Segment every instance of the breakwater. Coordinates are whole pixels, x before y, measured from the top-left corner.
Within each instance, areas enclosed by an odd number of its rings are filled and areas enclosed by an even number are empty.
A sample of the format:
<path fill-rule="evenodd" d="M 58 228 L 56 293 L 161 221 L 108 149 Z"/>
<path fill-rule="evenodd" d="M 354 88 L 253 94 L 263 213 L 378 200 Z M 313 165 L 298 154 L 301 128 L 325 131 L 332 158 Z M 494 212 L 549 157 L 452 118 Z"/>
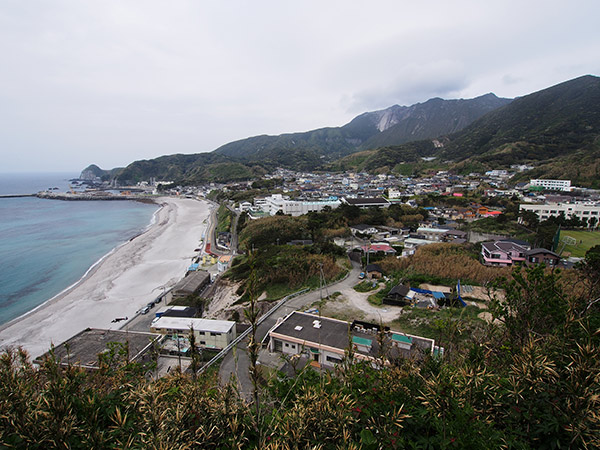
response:
<path fill-rule="evenodd" d="M 83 192 L 69 193 L 47 192 L 48 191 L 35 194 L 38 198 L 73 201 L 83 200 L 87 201 L 94 200 L 100 200 L 104 201 L 109 200 L 140 200 L 140 196 L 128 195 L 116 195 L 104 192 Z"/>
<path fill-rule="evenodd" d="M 3 195 L 0 195 L 0 198 L 19 198 L 30 197 L 34 197 L 37 195 L 35 194 L 7 194 Z"/>

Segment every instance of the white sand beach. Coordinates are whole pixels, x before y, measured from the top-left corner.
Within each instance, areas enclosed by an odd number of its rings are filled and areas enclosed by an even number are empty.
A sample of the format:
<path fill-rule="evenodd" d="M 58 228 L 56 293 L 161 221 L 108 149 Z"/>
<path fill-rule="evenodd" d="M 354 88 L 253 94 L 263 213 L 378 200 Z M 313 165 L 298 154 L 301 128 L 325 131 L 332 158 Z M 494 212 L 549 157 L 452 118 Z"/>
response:
<path fill-rule="evenodd" d="M 0 348 L 23 346 L 34 359 L 49 349 L 52 342 L 57 345 L 88 327 L 103 328 L 119 328 L 122 324 L 110 323 L 116 317 L 133 317 L 138 309 L 159 295 L 163 286 L 170 287 L 184 276 L 207 225 L 205 221 L 209 215 L 209 203 L 202 201 L 164 197 L 157 200 L 162 207 L 157 214 L 155 223 L 144 233 L 116 249 L 92 269 L 76 285 L 45 303 L 37 309 L 5 325 L 0 328 Z"/>

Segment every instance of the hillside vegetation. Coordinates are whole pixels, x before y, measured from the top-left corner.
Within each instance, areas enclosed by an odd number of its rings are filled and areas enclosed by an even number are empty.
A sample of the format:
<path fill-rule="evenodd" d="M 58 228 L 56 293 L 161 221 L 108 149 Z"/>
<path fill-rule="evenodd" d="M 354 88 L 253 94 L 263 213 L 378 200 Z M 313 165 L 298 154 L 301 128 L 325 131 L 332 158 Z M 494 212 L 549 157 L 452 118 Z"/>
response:
<path fill-rule="evenodd" d="M 409 142 L 403 145 L 380 148 L 361 160 L 345 159 L 336 164 L 340 168 L 401 173 L 406 175 L 419 174 L 424 166 L 422 157 L 436 157 L 434 165 L 453 169 L 460 173 L 481 172 L 497 168 L 507 168 L 514 164 L 533 164 L 537 168 L 515 177 L 514 182 L 534 178 L 570 178 L 577 186 L 600 187 L 600 88 L 600 77 L 584 76 L 522 97 L 485 115 L 458 132 L 438 139 L 444 148 L 436 148 L 431 140 Z"/>
<path fill-rule="evenodd" d="M 500 277 L 507 277 L 511 271 L 510 267 L 501 268 L 484 266 L 478 259 L 478 254 L 466 251 L 462 245 L 440 243 L 420 247 L 415 254 L 408 258 L 397 259 L 393 257 L 382 260 L 380 264 L 386 273 L 400 271 L 409 278 L 417 274 L 423 274 L 440 279 L 452 280 L 454 285 L 457 279 L 464 284 L 468 283 L 486 286 Z"/>
<path fill-rule="evenodd" d="M 410 106 L 393 106 L 384 110 L 361 114 L 344 126 L 324 128 L 298 133 L 289 133 L 276 136 L 260 135 L 228 143 L 211 152 L 186 155 L 179 154 L 164 156 L 150 160 L 135 161 L 125 168 L 108 171 L 97 170 L 90 166 L 90 172 L 105 177 L 116 178 L 123 184 L 134 183 L 151 178 L 172 181 L 182 184 L 246 180 L 260 176 L 278 166 L 296 170 L 317 170 L 350 154 L 366 149 L 371 149 L 383 146 L 394 146 L 418 139 L 433 138 L 460 130 L 485 114 L 510 102 L 510 99 L 500 99 L 491 93 L 474 99 L 444 100 L 438 98 Z"/>

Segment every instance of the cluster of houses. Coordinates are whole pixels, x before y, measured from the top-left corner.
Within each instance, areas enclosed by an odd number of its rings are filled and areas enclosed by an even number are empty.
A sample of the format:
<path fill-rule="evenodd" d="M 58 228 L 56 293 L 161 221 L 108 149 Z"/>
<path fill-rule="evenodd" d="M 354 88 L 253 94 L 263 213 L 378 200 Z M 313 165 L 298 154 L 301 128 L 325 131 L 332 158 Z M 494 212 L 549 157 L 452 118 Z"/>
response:
<path fill-rule="evenodd" d="M 350 227 L 351 234 L 358 238 L 370 241 L 366 244 L 352 249 L 354 251 L 360 251 L 366 254 L 381 254 L 406 257 L 414 254 L 418 247 L 434 243 L 446 242 L 460 244 L 467 242 L 467 233 L 463 231 L 444 227 L 427 226 L 419 227 L 414 233 L 408 228 L 399 228 L 386 226 L 359 224 Z M 339 244 L 343 245 L 343 239 L 339 239 Z M 397 251 L 401 251 L 400 255 Z"/>
<path fill-rule="evenodd" d="M 148 332 L 120 330 L 85 329 L 53 349 L 53 355 L 61 366 L 77 365 L 89 371 L 101 369 L 103 362 L 110 364 L 105 355 L 112 357 L 127 354 L 128 362 L 149 362 L 158 355 L 165 358 L 176 357 L 181 365 L 182 357 L 189 356 L 192 344 L 191 333 L 196 346 L 201 349 L 219 350 L 228 347 L 238 336 L 238 325 L 233 321 L 208 319 L 196 317 L 201 312 L 195 307 L 170 305 L 167 301 L 193 293 L 194 288 L 201 289 L 201 280 L 190 281 L 185 279 L 163 298 L 167 304 L 157 309 Z M 266 334 L 263 343 L 267 352 L 302 357 L 317 368 L 332 368 L 341 363 L 348 354 L 353 354 L 355 361 L 366 361 L 376 366 L 400 358 L 421 358 L 428 354 L 443 355 L 444 349 L 436 345 L 433 339 L 391 330 L 376 324 L 356 320 L 349 322 L 321 316 L 314 313 L 296 311 L 278 319 Z M 108 344 L 122 345 L 126 352 L 107 353 Z M 35 359 L 36 363 L 40 364 L 51 355 L 47 353 Z"/>
<path fill-rule="evenodd" d="M 358 173 L 322 174 L 300 173 L 279 169 L 268 177 L 281 180 L 282 192 L 239 203 L 238 208 L 254 219 L 283 213 L 295 216 L 337 208 L 343 204 L 364 208 L 384 208 L 396 203 L 404 203 L 416 207 L 410 196 L 432 193 L 457 197 L 486 183 L 494 188 L 484 191 L 487 196 L 516 196 L 522 198 L 521 210 L 534 212 L 541 220 L 562 214 L 576 217 L 597 228 L 600 214 L 600 202 L 596 193 L 591 193 L 583 203 L 570 195 L 574 189 L 569 180 L 535 180 L 515 186 L 506 184 L 513 172 L 504 170 L 493 170 L 484 174 L 456 175 L 443 171 L 418 179 L 398 176 Z M 66 365 L 76 361 L 89 370 L 99 368 L 97 355 L 105 352 L 107 342 L 122 342 L 128 346 L 132 361 L 145 361 L 156 349 L 166 355 L 189 355 L 191 332 L 198 347 L 215 351 L 225 348 L 235 340 L 238 334 L 238 325 L 233 321 L 205 319 L 198 308 L 172 305 L 179 298 L 198 295 L 211 283 L 210 273 L 200 270 L 199 261 L 176 286 L 159 297 L 164 306 L 157 308 L 147 332 L 87 329 L 73 337 L 54 350 L 56 357 Z M 304 312 L 295 311 L 280 319 L 267 333 L 266 345 L 269 351 L 290 355 L 303 355 L 316 366 L 333 367 L 341 362 L 350 349 L 358 360 L 377 362 L 385 348 L 387 357 L 418 357 L 426 353 L 440 354 L 444 351 L 431 339 L 390 330 L 375 324 L 358 321 L 348 322 Z M 414 254 L 418 247 L 438 242 L 465 243 L 470 239 L 466 232 L 443 226 L 443 221 L 470 220 L 500 215 L 500 211 L 476 204 L 461 207 L 427 207 L 430 219 L 415 230 L 368 224 L 353 225 L 350 232 L 359 241 L 350 249 L 362 255 L 389 255 L 404 257 Z M 533 248 L 526 242 L 513 239 L 499 239 L 481 243 L 481 258 L 483 264 L 493 266 L 527 265 L 543 263 L 553 267 L 561 261 L 559 255 L 547 249 Z M 425 308 L 433 308 L 462 301 L 459 287 L 445 292 L 414 288 L 400 284 L 392 288 L 385 297 L 384 304 L 397 306 L 410 305 Z M 213 188 L 242 190 L 251 188 L 250 183 L 233 183 L 226 186 L 180 187 L 172 189 L 176 195 L 203 196 Z M 227 249 L 231 246 L 231 233 L 218 233 L 217 246 Z M 366 278 L 378 278 L 383 275 L 377 263 L 366 266 Z M 219 272 L 226 270 L 232 257 L 216 257 Z M 559 191 L 567 194 L 560 196 L 544 195 L 545 190 Z M 513 170 L 529 170 L 531 167 L 514 167 Z M 306 242 L 289 242 L 293 245 Z"/>

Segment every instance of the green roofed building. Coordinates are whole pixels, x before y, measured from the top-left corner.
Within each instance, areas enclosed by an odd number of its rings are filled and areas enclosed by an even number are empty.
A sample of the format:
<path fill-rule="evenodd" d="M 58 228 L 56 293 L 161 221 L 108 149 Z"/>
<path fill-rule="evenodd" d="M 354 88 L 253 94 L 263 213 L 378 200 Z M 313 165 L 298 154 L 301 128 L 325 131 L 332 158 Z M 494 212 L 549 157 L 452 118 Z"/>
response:
<path fill-rule="evenodd" d="M 348 350 L 352 350 L 356 359 L 361 360 L 374 361 L 381 357 L 380 342 L 384 341 L 384 350 L 388 359 L 401 358 L 419 358 L 426 354 L 432 354 L 436 350 L 435 341 L 431 339 L 383 329 L 378 325 L 360 321 L 348 322 L 296 311 L 291 313 L 269 331 L 269 351 L 278 352 L 288 355 L 302 355 L 314 364 L 327 367 L 332 367 L 341 362 Z"/>

